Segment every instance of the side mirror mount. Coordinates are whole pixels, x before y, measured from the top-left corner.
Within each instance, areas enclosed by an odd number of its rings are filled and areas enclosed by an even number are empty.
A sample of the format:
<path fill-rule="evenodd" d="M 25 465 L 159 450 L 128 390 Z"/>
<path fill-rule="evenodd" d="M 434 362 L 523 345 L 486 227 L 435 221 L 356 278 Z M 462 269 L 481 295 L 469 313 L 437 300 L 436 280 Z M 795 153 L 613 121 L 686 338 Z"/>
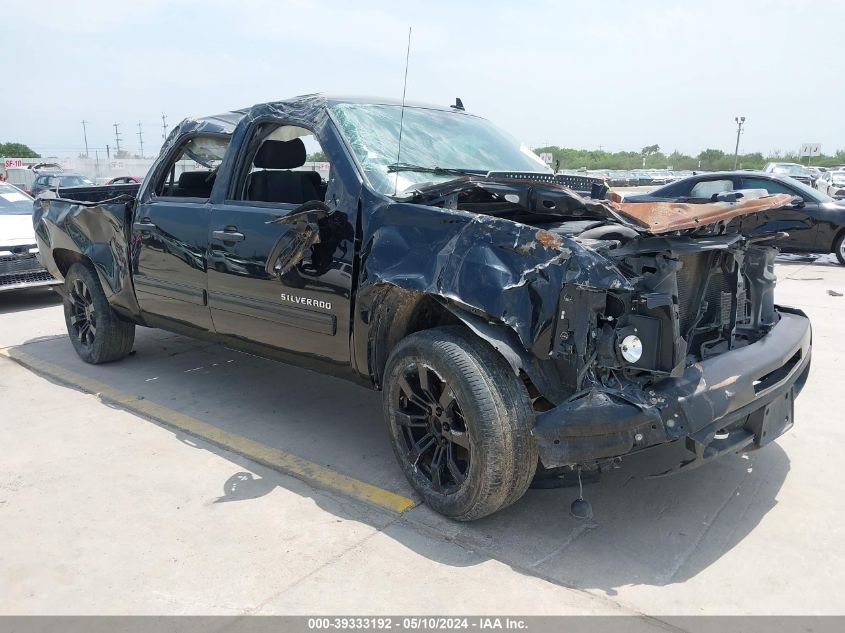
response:
<path fill-rule="evenodd" d="M 799 209 L 805 207 L 805 201 L 800 196 L 795 196 L 790 204 L 786 205 L 786 208 L 791 209 Z"/>

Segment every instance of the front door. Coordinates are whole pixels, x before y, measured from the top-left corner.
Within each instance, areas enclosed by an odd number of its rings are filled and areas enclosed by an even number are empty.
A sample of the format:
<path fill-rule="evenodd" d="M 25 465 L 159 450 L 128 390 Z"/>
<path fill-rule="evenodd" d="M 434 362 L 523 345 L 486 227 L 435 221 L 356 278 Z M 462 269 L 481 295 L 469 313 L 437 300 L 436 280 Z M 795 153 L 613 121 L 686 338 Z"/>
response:
<path fill-rule="evenodd" d="M 335 203 L 328 163 L 306 165 L 306 138 L 315 152 L 319 149 L 307 129 L 277 124 L 261 124 L 254 127 L 251 141 L 243 144 L 245 155 L 241 162 L 245 167 L 235 176 L 227 198 L 212 208 L 208 273 L 208 298 L 215 330 L 233 342 L 249 342 L 339 365 L 349 363 L 349 325 L 354 233 L 352 211 Z"/>

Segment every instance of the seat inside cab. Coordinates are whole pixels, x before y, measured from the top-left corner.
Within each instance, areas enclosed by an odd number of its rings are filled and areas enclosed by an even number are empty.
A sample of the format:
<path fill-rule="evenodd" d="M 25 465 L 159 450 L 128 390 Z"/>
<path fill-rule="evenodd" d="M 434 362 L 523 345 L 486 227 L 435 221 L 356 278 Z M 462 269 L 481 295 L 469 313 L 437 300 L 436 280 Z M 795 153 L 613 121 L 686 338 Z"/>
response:
<path fill-rule="evenodd" d="M 300 204 L 313 200 L 324 201 L 326 185 L 318 170 L 305 168 L 308 157 L 305 139 L 319 151 L 319 147 L 310 131 L 294 126 L 279 126 L 270 132 L 261 142 L 252 161 L 252 167 L 247 179 L 245 195 L 246 200 L 275 203 Z"/>
<path fill-rule="evenodd" d="M 288 141 L 264 140 L 255 157 L 254 166 L 259 169 L 250 173 L 247 191 L 249 201 L 256 201 L 301 204 L 307 201 L 323 199 L 321 193 L 321 179 L 319 173 L 314 171 L 293 171 L 305 165 L 307 155 L 304 143 L 299 137 Z"/>

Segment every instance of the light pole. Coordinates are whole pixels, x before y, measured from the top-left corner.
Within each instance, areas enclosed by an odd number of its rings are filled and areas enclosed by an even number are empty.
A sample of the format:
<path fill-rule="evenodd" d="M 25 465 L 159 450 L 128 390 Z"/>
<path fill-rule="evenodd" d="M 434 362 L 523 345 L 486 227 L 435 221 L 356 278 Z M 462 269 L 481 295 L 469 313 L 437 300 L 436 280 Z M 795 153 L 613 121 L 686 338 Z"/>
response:
<path fill-rule="evenodd" d="M 738 156 L 738 151 L 740 139 L 741 132 L 746 119 L 744 116 L 739 117 L 734 117 L 737 124 L 737 135 L 735 151 L 734 170 L 738 169 L 737 168 Z"/>
<path fill-rule="evenodd" d="M 86 127 L 87 121 L 83 120 L 82 122 L 84 139 L 85 147 L 85 153 L 87 159 L 89 156 L 87 137 L 87 131 Z"/>

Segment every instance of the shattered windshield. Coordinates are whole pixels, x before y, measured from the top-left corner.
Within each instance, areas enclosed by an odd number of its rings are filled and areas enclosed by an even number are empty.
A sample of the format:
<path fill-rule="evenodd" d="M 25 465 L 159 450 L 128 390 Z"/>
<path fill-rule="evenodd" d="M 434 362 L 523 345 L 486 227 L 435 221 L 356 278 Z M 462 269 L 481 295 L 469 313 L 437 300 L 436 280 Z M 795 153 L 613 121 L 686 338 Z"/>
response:
<path fill-rule="evenodd" d="M 486 173 L 490 171 L 552 172 L 530 149 L 481 118 L 463 113 L 416 107 L 405 107 L 402 128 L 401 156 L 399 154 L 399 132 L 402 109 L 400 105 L 382 105 L 342 103 L 330 107 L 332 116 L 363 169 L 371 185 L 379 192 L 388 195 L 406 195 L 423 183 L 436 183 L 454 179 L 463 173 Z"/>

